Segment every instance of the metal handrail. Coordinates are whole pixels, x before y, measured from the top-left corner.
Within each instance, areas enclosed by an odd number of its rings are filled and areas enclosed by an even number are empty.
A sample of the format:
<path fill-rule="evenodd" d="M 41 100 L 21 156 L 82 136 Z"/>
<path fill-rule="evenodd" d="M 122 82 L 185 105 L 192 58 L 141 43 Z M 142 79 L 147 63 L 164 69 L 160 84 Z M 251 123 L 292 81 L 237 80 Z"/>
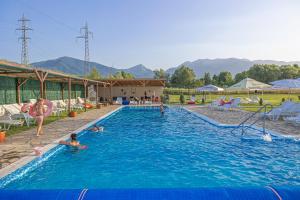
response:
<path fill-rule="evenodd" d="M 245 130 L 245 128 L 247 129 L 251 127 L 251 126 L 255 124 L 259 121 L 262 119 L 258 119 L 253 122 L 245 127 L 245 124 L 247 122 L 251 119 L 256 115 L 262 111 L 264 108 L 263 122 L 263 134 L 266 134 L 265 127 L 266 114 L 268 114 L 273 108 L 274 107 L 270 104 L 265 104 L 252 114 L 240 123 L 238 126 L 234 128 L 231 132 L 232 133 L 236 130 L 242 127 L 242 135 L 244 134 Z M 268 113 L 267 111 L 267 107 L 270 107 L 271 109 Z"/>

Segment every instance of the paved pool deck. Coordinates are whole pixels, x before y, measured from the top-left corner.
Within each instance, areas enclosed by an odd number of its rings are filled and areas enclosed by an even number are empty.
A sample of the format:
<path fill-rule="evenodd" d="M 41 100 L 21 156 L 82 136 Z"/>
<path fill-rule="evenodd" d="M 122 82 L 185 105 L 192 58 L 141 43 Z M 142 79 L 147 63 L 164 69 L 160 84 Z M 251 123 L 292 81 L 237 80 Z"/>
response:
<path fill-rule="evenodd" d="M 26 164 L 27 161 L 35 157 L 33 152 L 33 148 L 38 146 L 40 147 L 53 146 L 53 143 L 62 138 L 67 138 L 70 133 L 75 131 L 81 127 L 121 107 L 117 105 L 113 105 L 111 106 L 103 107 L 100 109 L 95 109 L 82 113 L 77 116 L 73 118 L 68 117 L 56 121 L 46 125 L 43 127 L 44 132 L 41 136 L 37 137 L 35 128 L 30 129 L 14 135 L 7 137 L 5 142 L 0 144 L 0 177 L 8 172 L 4 169 L 13 168 L 17 168 L 21 165 Z M 20 160 L 27 160 L 23 161 Z"/>
<path fill-rule="evenodd" d="M 239 110 L 225 111 L 215 110 L 208 107 L 202 106 L 186 106 L 184 107 L 193 112 L 198 113 L 214 120 L 222 124 L 235 125 L 240 123 L 241 122 L 253 113 L 251 112 L 246 111 L 238 109 Z M 300 137 L 300 126 L 295 126 L 291 124 L 286 123 L 285 121 L 281 120 L 276 121 L 266 120 L 266 128 L 272 131 L 285 135 L 297 137 Z M 259 127 L 262 127 L 262 120 L 255 124 L 255 125 Z M 258 116 L 255 117 L 247 123 L 254 122 L 254 120 L 258 119 Z"/>

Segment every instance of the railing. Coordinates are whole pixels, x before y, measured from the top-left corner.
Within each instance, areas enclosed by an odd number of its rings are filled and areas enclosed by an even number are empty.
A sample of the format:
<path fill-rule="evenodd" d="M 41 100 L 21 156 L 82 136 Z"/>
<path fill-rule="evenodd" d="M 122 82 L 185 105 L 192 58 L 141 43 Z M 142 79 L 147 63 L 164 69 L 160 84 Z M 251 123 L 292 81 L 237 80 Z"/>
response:
<path fill-rule="evenodd" d="M 242 136 L 245 132 L 245 131 L 255 124 L 259 121 L 263 120 L 263 127 L 262 125 L 263 130 L 263 134 L 267 134 L 266 133 L 265 129 L 266 131 L 265 124 L 266 116 L 270 111 L 267 110 L 268 107 L 272 108 L 269 110 L 272 110 L 273 108 L 274 107 L 270 104 L 265 104 L 265 105 L 259 108 L 259 109 L 249 116 L 244 120 L 236 127 L 230 132 L 232 133 L 236 130 L 242 128 Z M 248 121 L 254 118 L 257 114 L 261 114 L 262 112 L 263 110 L 263 114 L 262 118 L 259 118 L 255 120 L 251 123 L 246 126 L 245 126 Z"/>

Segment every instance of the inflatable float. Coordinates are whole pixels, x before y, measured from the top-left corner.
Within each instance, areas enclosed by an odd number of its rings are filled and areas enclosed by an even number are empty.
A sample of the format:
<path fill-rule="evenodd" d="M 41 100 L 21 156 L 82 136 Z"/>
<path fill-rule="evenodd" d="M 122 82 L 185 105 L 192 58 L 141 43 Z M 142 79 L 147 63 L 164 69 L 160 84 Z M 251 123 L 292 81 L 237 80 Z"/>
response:
<path fill-rule="evenodd" d="M 43 116 L 46 117 L 50 116 L 52 112 L 53 107 L 53 103 L 52 102 L 48 100 L 44 100 L 43 106 L 44 105 L 48 106 L 47 107 L 46 112 L 44 112 Z M 30 115 L 33 117 L 36 117 L 37 115 L 36 108 L 36 104 L 35 104 L 31 106 L 30 105 L 29 114 Z"/>

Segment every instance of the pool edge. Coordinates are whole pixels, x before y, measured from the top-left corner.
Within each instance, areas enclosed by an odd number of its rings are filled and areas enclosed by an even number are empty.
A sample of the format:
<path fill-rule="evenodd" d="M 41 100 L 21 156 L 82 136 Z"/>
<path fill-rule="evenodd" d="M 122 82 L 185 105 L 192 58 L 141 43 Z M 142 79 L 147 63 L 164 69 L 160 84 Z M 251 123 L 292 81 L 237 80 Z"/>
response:
<path fill-rule="evenodd" d="M 214 126 L 218 127 L 229 128 L 237 128 L 238 126 L 238 124 L 227 124 L 221 123 L 213 119 L 202 114 L 196 112 L 192 110 L 187 107 L 183 107 L 183 109 L 189 112 L 194 114 L 195 115 L 208 123 L 209 123 Z M 287 138 L 298 139 L 299 139 L 299 136 L 287 135 L 268 129 L 266 129 L 266 132 L 269 133 L 274 136 Z M 264 128 L 254 125 L 250 127 L 256 130 L 260 131 L 264 130 L 262 129 Z M 244 124 L 247 126 L 248 126 L 248 124 Z"/>
<path fill-rule="evenodd" d="M 1 169 L 0 170 L 0 179 L 1 179 L 14 172 L 32 161 L 39 157 L 32 155 L 28 155 L 30 156 L 26 156 L 16 161 Z M 98 121 L 103 119 L 118 111 L 124 107 L 125 106 L 120 106 L 113 110 L 94 120 L 88 123 L 72 132 L 73 133 L 78 133 L 87 128 Z M 41 148 L 41 150 L 43 153 L 44 154 L 57 146 L 59 141 L 68 139 L 69 138 L 71 133 L 69 133 L 64 136 L 60 138 L 57 139 L 51 143 Z"/>

